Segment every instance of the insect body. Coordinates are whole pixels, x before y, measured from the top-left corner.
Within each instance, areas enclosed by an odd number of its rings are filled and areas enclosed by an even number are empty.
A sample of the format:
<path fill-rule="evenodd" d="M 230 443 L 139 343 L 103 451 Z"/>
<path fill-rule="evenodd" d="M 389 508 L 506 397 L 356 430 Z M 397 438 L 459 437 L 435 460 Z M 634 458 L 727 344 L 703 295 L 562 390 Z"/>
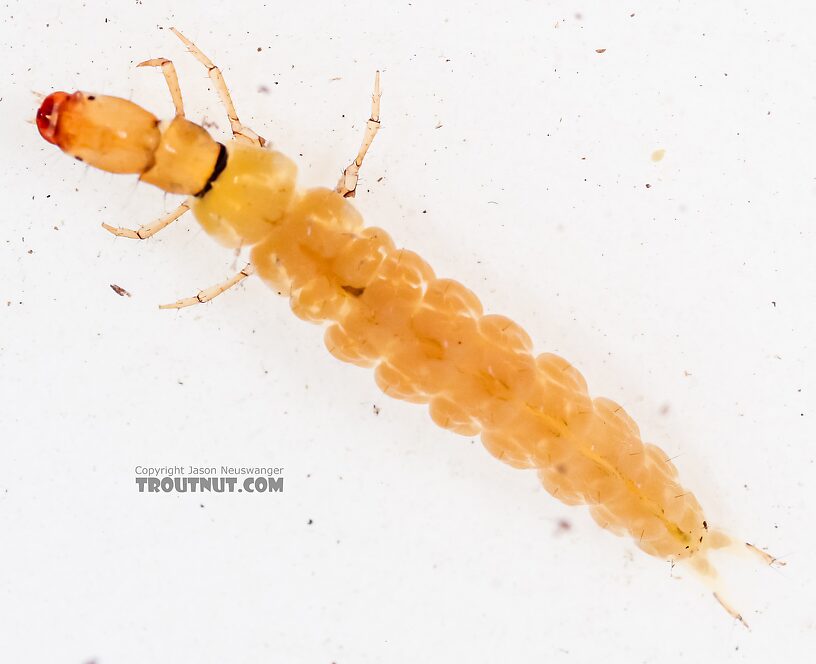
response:
<path fill-rule="evenodd" d="M 374 369 L 376 381 L 385 393 L 398 399 L 427 404 L 436 424 L 465 436 L 479 436 L 492 455 L 517 468 L 535 469 L 547 491 L 566 504 L 586 504 L 597 523 L 618 534 L 629 534 L 646 553 L 674 561 L 688 560 L 702 574 L 713 574 L 707 552 L 730 543 L 726 536 L 710 529 L 696 497 L 680 485 L 675 468 L 659 448 L 642 442 L 638 427 L 619 405 L 605 398 L 590 398 L 583 376 L 565 360 L 549 353 L 534 355 L 531 339 L 516 323 L 500 315 L 485 315 L 476 295 L 456 281 L 439 277 L 418 254 L 397 247 L 384 230 L 366 226 L 347 198 L 353 197 L 360 166 L 379 125 L 379 83 L 375 83 L 372 114 L 360 152 L 335 189 L 297 190 L 295 164 L 281 153 L 264 148 L 264 140 L 240 123 L 218 69 L 190 42 L 176 33 L 207 67 L 230 117 L 235 139 L 224 147 L 183 116 L 183 106 L 172 62 L 160 58 L 142 64 L 162 67 L 176 106 L 176 118 L 164 123 L 128 100 L 82 93 L 53 93 L 43 103 L 36 118 L 42 137 L 93 166 L 115 173 L 133 173 L 168 192 L 190 196 L 174 213 L 136 231 L 105 226 L 116 235 L 145 239 L 191 209 L 207 233 L 228 247 L 252 246 L 250 264 L 229 281 L 168 306 L 176 308 L 207 301 L 254 272 L 275 289 L 290 296 L 292 310 L 303 319 L 327 325 L 325 341 L 329 351 L 343 361 Z"/>

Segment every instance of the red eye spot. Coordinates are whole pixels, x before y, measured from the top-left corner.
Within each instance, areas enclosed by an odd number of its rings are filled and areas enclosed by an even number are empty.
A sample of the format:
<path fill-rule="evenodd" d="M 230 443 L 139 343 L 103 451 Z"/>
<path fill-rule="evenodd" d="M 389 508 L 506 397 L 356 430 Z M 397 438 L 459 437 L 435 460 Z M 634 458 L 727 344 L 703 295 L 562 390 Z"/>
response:
<path fill-rule="evenodd" d="M 56 138 L 57 120 L 60 106 L 70 95 L 64 92 L 54 92 L 45 99 L 37 112 L 36 121 L 39 132 L 44 139 L 52 144 L 56 144 Z"/>

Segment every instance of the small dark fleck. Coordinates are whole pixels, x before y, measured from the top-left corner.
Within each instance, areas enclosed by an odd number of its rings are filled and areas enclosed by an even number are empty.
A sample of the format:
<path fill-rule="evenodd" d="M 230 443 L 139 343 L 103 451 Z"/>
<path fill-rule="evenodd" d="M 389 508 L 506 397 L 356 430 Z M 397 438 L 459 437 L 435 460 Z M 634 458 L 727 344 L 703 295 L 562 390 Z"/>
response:
<path fill-rule="evenodd" d="M 646 185 L 645 183 L 645 187 L 648 188 L 646 189 L 651 188 L 651 184 L 647 183 Z"/>
<path fill-rule="evenodd" d="M 355 287 L 348 285 L 344 285 L 340 288 L 354 297 L 360 297 L 364 292 L 366 288 L 359 287 Z"/>
<path fill-rule="evenodd" d="M 307 522 L 307 525 L 311 525 L 313 524 L 313 520 L 311 519 L 310 518 Z"/>
<path fill-rule="evenodd" d="M 120 296 L 124 296 L 131 297 L 130 293 L 122 287 L 115 284 L 110 284 L 111 289 Z"/>
<path fill-rule="evenodd" d="M 708 530 L 708 526 L 706 521 L 704 519 L 703 523 L 704 529 Z"/>

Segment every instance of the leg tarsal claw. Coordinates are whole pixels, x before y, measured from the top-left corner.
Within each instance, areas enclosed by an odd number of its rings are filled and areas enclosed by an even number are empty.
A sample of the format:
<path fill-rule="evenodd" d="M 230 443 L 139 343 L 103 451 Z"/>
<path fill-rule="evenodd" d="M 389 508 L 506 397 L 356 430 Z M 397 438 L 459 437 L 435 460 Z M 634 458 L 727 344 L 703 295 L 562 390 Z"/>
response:
<path fill-rule="evenodd" d="M 192 199 L 187 199 L 174 210 L 163 217 L 150 224 L 141 226 L 138 230 L 121 227 L 114 227 L 105 223 L 101 224 L 104 229 L 116 236 L 140 240 L 146 239 L 150 237 L 166 227 L 185 213 L 190 209 L 192 203 Z"/>
<path fill-rule="evenodd" d="M 365 157 L 380 127 L 380 101 L 381 97 L 380 74 L 378 70 L 375 75 L 374 89 L 372 95 L 371 116 L 367 122 L 363 139 L 356 157 L 343 172 L 335 189 L 337 193 L 346 198 L 355 198 L 359 176 L 359 172 Z"/>
<path fill-rule="evenodd" d="M 742 624 L 745 628 L 750 630 L 749 626 L 741 614 L 736 609 L 726 602 L 718 592 L 714 592 L 713 595 L 716 600 L 731 617 Z"/>
<path fill-rule="evenodd" d="M 132 239 L 146 239 L 146 236 L 143 231 L 143 227 L 135 231 L 131 229 L 122 227 L 113 227 L 103 222 L 101 227 L 118 237 L 124 237 Z"/>
<path fill-rule="evenodd" d="M 254 266 L 247 264 L 242 270 L 232 277 L 219 284 L 206 289 L 202 290 L 196 295 L 192 297 L 182 299 L 170 304 L 159 305 L 159 309 L 179 309 L 208 302 L 236 285 L 255 272 Z"/>
<path fill-rule="evenodd" d="M 767 552 L 750 543 L 746 542 L 745 545 L 747 549 L 758 557 L 769 566 L 777 568 L 785 566 L 786 562 L 779 559 Z"/>
<path fill-rule="evenodd" d="M 191 41 L 175 28 L 169 28 L 182 42 L 196 59 L 206 67 L 209 76 L 222 103 L 226 110 L 233 134 L 236 140 L 262 147 L 266 144 L 266 140 L 240 122 L 233 102 L 224 78 L 218 66 L 214 63 Z"/>
<path fill-rule="evenodd" d="M 175 113 L 177 117 L 184 117 L 184 113 L 183 100 L 176 70 L 172 61 L 165 58 L 157 58 L 147 60 L 138 64 L 137 67 L 160 67 L 167 83 L 175 109 Z"/>

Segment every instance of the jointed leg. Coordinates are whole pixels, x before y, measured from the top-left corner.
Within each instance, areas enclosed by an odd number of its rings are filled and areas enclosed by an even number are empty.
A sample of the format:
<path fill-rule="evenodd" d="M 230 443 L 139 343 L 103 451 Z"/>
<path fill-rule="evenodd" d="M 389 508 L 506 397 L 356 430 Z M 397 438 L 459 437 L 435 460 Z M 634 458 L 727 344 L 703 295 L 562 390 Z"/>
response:
<path fill-rule="evenodd" d="M 339 181 L 335 190 L 345 198 L 351 198 L 355 196 L 359 172 L 365 156 L 375 137 L 380 127 L 379 115 L 381 94 L 380 85 L 380 72 L 376 71 L 375 80 L 372 96 L 371 116 L 367 122 L 364 136 L 356 158 L 345 170 Z"/>
<path fill-rule="evenodd" d="M 137 67 L 160 67 L 167 83 L 175 109 L 177 117 L 184 117 L 184 111 L 181 91 L 176 71 L 172 61 L 165 58 L 157 58 L 145 61 L 137 65 Z"/>
<path fill-rule="evenodd" d="M 198 47 L 175 28 L 170 28 L 173 33 L 182 41 L 194 56 L 207 68 L 209 77 L 214 83 L 216 91 L 226 109 L 234 137 L 239 140 L 260 146 L 265 145 L 266 140 L 241 123 L 239 119 L 223 76 L 220 70 Z"/>
<path fill-rule="evenodd" d="M 254 266 L 247 264 L 241 271 L 229 279 L 219 284 L 201 291 L 195 296 L 179 300 L 171 304 L 160 305 L 159 309 L 178 309 L 210 301 L 227 290 L 236 285 L 255 272 Z"/>
<path fill-rule="evenodd" d="M 192 198 L 188 198 L 183 202 L 174 210 L 165 216 L 148 225 L 144 225 L 135 231 L 127 228 L 120 227 L 116 228 L 104 223 L 101 225 L 104 229 L 119 237 L 125 237 L 133 239 L 146 239 L 161 230 L 180 217 L 190 209 L 192 204 Z"/>

